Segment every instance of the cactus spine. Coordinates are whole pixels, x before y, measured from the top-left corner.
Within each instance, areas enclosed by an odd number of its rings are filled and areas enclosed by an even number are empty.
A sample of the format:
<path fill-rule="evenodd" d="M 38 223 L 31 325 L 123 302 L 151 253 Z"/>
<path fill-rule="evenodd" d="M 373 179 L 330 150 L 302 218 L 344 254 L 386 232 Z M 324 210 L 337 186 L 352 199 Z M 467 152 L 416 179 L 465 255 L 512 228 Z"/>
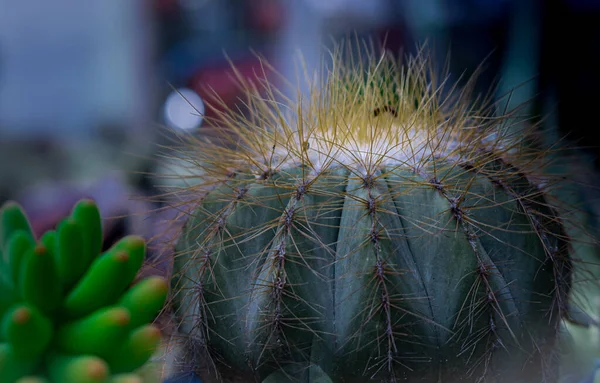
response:
<path fill-rule="evenodd" d="M 284 102 L 270 84 L 240 80 L 246 91 L 245 114 L 232 111 L 221 113 L 218 122 L 224 131 L 219 140 L 192 138 L 182 158 L 197 176 L 196 184 L 182 190 L 193 202 L 187 222 L 179 234 L 174 260 L 173 303 L 186 361 L 207 381 L 306 381 L 359 382 L 368 381 L 477 382 L 537 382 L 554 380 L 553 349 L 570 284 L 571 264 L 568 241 L 557 213 L 545 191 L 554 180 L 541 172 L 547 157 L 541 152 L 529 149 L 510 123 L 516 116 L 493 117 L 489 103 L 472 106 L 471 82 L 463 89 L 451 88 L 433 70 L 425 51 L 402 65 L 386 53 L 344 63 L 341 50 L 336 53 L 326 81 L 311 83 L 311 99 Z"/>

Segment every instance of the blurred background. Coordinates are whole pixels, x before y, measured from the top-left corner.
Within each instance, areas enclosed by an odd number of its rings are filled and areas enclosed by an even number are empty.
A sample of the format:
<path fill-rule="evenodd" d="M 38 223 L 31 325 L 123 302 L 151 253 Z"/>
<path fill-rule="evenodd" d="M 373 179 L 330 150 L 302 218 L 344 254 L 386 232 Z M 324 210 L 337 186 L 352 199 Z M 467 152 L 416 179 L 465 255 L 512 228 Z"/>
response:
<path fill-rule="evenodd" d="M 301 52 L 309 70 L 317 67 L 323 51 L 344 37 L 355 35 L 383 43 L 395 52 L 414 52 L 418 43 L 428 41 L 442 61 L 449 53 L 450 74 L 458 80 L 461 74 L 470 74 L 483 62 L 485 67 L 477 86 L 481 93 L 498 84 L 498 99 L 514 90 L 507 102 L 512 106 L 528 101 L 523 111 L 540 121 L 540 133 L 550 145 L 561 137 L 581 148 L 582 163 L 592 171 L 600 165 L 597 109 L 600 85 L 600 1 L 596 0 L 133 0 L 74 1 L 0 0 L 0 202 L 14 198 L 24 205 L 39 232 L 52 226 L 81 196 L 95 197 L 107 218 L 107 236 L 133 232 L 150 236 L 159 229 L 146 213 L 164 203 L 146 198 L 157 194 L 165 181 L 154 175 L 162 172 L 159 146 L 168 142 L 174 131 L 200 134 L 211 126 L 198 115 L 205 111 L 203 101 L 212 89 L 229 105 L 234 105 L 239 92 L 230 77 L 230 60 L 248 77 L 260 72 L 260 62 L 255 52 L 265 57 L 288 79 L 294 80 L 296 53 Z M 585 171 L 586 183 L 594 185 L 597 179 Z M 273 75 L 270 79 L 276 84 L 281 80 Z"/>
<path fill-rule="evenodd" d="M 25 206 L 38 233 L 51 228 L 80 197 L 96 198 L 106 218 L 107 247 L 115 237 L 134 232 L 152 238 L 164 231 L 161 221 L 174 213 L 148 214 L 168 201 L 153 198 L 170 182 L 155 175 L 166 172 L 159 157 L 175 132 L 201 134 L 210 125 L 197 114 L 205 112 L 203 101 L 212 89 L 229 105 L 234 105 L 239 92 L 230 77 L 230 59 L 246 77 L 262 72 L 255 52 L 265 57 L 286 78 L 294 80 L 296 53 L 301 52 L 309 70 L 318 67 L 323 52 L 341 38 L 355 35 L 383 43 L 394 52 L 414 52 L 418 43 L 428 41 L 442 62 L 448 53 L 451 76 L 458 80 L 461 74 L 471 74 L 483 62 L 485 67 L 476 89 L 485 93 L 492 85 L 498 85 L 498 100 L 514 89 L 507 101 L 511 107 L 527 102 L 522 110 L 538 121 L 540 134 L 549 145 L 561 139 L 578 147 L 575 171 L 585 189 L 586 206 L 596 206 L 600 147 L 598 108 L 600 101 L 600 0 L 184 0 L 22 1 L 0 0 L 0 203 L 13 198 Z M 281 80 L 273 75 L 270 80 L 277 84 Z"/>
<path fill-rule="evenodd" d="M 85 2 L 72 0 L 36 1 L 0 0 L 0 203 L 14 198 L 24 205 L 39 232 L 51 227 L 81 196 L 95 197 L 107 218 L 107 237 L 134 231 L 149 236 L 158 233 L 155 214 L 149 219 L 147 213 L 165 201 L 149 201 L 167 181 L 155 175 L 169 171 L 161 160 L 162 144 L 172 144 L 173 132 L 200 134 L 211 126 L 198 115 L 206 112 L 203 100 L 213 91 L 227 104 L 233 107 L 239 94 L 231 78 L 230 61 L 246 76 L 264 76 L 277 85 L 282 80 L 271 73 L 262 73 L 258 54 L 266 58 L 285 78 L 294 81 L 300 51 L 309 70 L 316 69 L 326 49 L 347 36 L 365 37 L 403 54 L 415 51 L 418 43 L 429 42 L 441 64 L 449 55 L 450 73 L 455 80 L 485 64 L 476 89 L 483 93 L 497 84 L 497 99 L 505 97 L 511 108 L 525 102 L 524 112 L 540 121 L 540 133 L 550 145 L 562 137 L 581 148 L 583 163 L 593 170 L 600 162 L 596 116 L 600 81 L 600 0 L 144 0 Z M 586 173 L 585 183 L 596 184 L 595 178 Z"/>

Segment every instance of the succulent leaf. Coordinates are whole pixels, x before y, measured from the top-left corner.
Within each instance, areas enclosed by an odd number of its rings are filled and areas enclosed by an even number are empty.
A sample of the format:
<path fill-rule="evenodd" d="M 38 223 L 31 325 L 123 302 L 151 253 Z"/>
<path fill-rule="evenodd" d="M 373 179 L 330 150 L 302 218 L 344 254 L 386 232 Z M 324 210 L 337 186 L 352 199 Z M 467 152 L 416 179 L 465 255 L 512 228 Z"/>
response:
<path fill-rule="evenodd" d="M 0 268 L 5 271 L 0 280 L 0 383 L 28 382 L 73 383 L 98 382 L 143 382 L 133 371 L 148 361 L 159 345 L 160 333 L 148 323 L 153 321 L 165 302 L 168 290 L 166 280 L 159 277 L 151 277 L 132 284 L 145 258 L 145 242 L 141 237 L 127 236 L 101 255 L 102 237 L 99 210 L 93 201 L 84 200 L 76 205 L 71 216 L 62 221 L 58 229 L 45 232 L 37 243 L 29 228 L 29 223 L 21 208 L 16 203 L 8 203 L 0 209 L 0 225 L 2 258 Z M 125 358 L 122 364 L 114 362 L 119 374 L 112 372 L 106 359 L 117 354 Z M 139 310 L 131 315 L 129 309 Z M 135 327 L 130 326 L 135 318 Z"/>

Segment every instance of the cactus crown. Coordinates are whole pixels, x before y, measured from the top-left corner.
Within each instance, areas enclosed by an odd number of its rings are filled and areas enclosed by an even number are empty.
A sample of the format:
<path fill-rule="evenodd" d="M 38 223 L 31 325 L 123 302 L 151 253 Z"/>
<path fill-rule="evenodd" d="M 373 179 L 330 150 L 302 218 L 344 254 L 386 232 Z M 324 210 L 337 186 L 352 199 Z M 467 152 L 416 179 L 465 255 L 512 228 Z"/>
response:
<path fill-rule="evenodd" d="M 530 176 L 539 171 L 546 156 L 527 147 L 523 136 L 530 132 L 516 126 L 515 122 L 520 122 L 515 110 L 495 117 L 495 106 L 490 101 L 492 96 L 474 98 L 472 91 L 477 75 L 470 77 L 462 88 L 448 85 L 448 76 L 436 70 L 426 47 L 403 63 L 387 51 L 379 55 L 372 52 L 362 56 L 343 60 L 345 49 L 340 47 L 332 53 L 333 65 L 322 70 L 328 75 L 317 80 L 306 74 L 311 98 L 305 99 L 299 94 L 299 101 L 288 99 L 269 82 L 257 79 L 249 80 L 233 70 L 246 98 L 242 101 L 245 113 L 223 107 L 224 111 L 215 109 L 218 139 L 189 138 L 189 151 L 180 156 L 189 160 L 191 174 L 198 174 L 199 168 L 206 179 L 221 180 L 230 178 L 232 172 L 251 174 L 264 178 L 282 168 L 305 166 L 313 176 L 339 166 L 366 175 L 383 166 L 403 165 L 417 170 L 441 158 L 471 164 L 476 167 L 487 161 L 489 154 L 503 158 Z M 265 61 L 264 71 L 273 70 Z"/>
<path fill-rule="evenodd" d="M 464 88 L 452 87 L 434 69 L 426 49 L 402 66 L 390 54 L 369 54 L 344 61 L 344 48 L 336 51 L 326 79 L 310 81 L 310 99 L 288 100 L 268 82 L 250 81 L 237 74 L 246 96 L 243 101 L 246 112 L 216 110 L 221 135 L 211 138 L 189 138 L 188 150 L 179 157 L 190 164 L 191 178 L 197 177 L 196 184 L 180 191 L 193 201 L 188 220 L 178 236 L 173 282 L 175 314 L 186 339 L 185 356 L 207 379 L 262 381 L 298 378 L 304 381 L 319 381 L 321 374 L 333 381 L 358 382 L 371 377 L 383 382 L 414 378 L 423 381 L 534 381 L 548 375 L 547 362 L 570 285 L 569 243 L 559 219 L 545 192 L 553 180 L 542 172 L 548 157 L 524 144 L 523 131 L 516 132 L 514 113 L 495 118 L 489 99 L 472 100 L 473 77 Z"/>

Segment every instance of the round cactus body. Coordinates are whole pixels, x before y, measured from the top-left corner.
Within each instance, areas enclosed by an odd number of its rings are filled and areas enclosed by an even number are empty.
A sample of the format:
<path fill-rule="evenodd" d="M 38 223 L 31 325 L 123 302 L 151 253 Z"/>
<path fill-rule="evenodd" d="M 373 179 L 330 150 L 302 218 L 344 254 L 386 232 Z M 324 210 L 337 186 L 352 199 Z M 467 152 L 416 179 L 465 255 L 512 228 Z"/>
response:
<path fill-rule="evenodd" d="M 184 342 L 184 357 L 206 381 L 265 382 L 269 381 L 336 382 L 394 381 L 427 382 L 540 382 L 554 379 L 553 348 L 570 283 L 569 243 L 560 220 L 544 190 L 551 180 L 538 172 L 544 159 L 541 153 L 527 151 L 519 137 L 510 134 L 505 120 L 486 117 L 486 110 L 471 107 L 468 89 L 441 96 L 442 87 L 422 56 L 410 60 L 405 68 L 397 65 L 392 58 L 371 56 L 369 63 L 344 64 L 337 58 L 326 82 L 314 87 L 310 100 L 279 103 L 269 85 L 263 84 L 268 96 L 246 82 L 248 115 L 231 113 L 221 116 L 228 128 L 227 144 L 195 140 L 188 158 L 201 172 L 199 184 L 185 191 L 200 194 L 178 239 L 173 281 L 175 313 Z"/>

